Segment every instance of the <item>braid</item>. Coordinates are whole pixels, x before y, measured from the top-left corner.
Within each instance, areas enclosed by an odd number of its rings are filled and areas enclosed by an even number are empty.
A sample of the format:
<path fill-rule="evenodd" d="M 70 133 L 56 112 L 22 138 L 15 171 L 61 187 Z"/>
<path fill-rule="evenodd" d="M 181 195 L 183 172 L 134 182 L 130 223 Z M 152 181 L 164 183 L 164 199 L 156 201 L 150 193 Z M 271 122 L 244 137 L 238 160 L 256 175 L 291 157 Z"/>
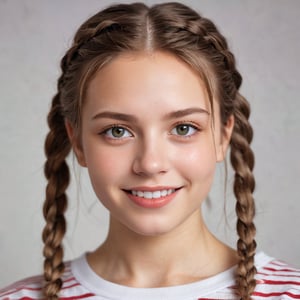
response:
<path fill-rule="evenodd" d="M 46 187 L 46 196 L 43 208 L 43 213 L 46 223 L 42 236 L 44 244 L 43 254 L 45 258 L 44 263 L 44 274 L 45 284 L 43 292 L 46 299 L 52 300 L 58 299 L 58 295 L 63 283 L 61 277 L 64 271 L 62 240 L 66 231 L 66 223 L 64 215 L 67 205 L 67 199 L 66 190 L 69 184 L 70 175 L 68 166 L 65 160 L 71 149 L 71 145 L 65 127 L 65 118 L 77 129 L 80 127 L 81 108 L 85 83 L 88 79 L 86 74 L 90 72 L 89 77 L 98 69 L 97 61 L 93 64 L 95 58 L 99 58 L 101 64 L 101 51 L 105 54 L 109 50 L 111 56 L 113 52 L 112 48 L 118 49 L 122 43 L 123 47 L 128 39 L 125 35 L 112 45 L 112 34 L 118 27 L 118 17 L 126 15 L 125 8 L 130 10 L 133 17 L 143 20 L 143 14 L 134 16 L 134 11 L 138 11 L 145 12 L 146 6 L 141 4 L 134 4 L 131 6 L 121 5 L 109 8 L 93 16 L 82 25 L 77 32 L 74 38 L 73 44 L 62 59 L 61 66 L 62 74 L 58 81 L 58 92 L 53 99 L 51 108 L 48 117 L 48 125 L 50 130 L 46 138 L 45 145 L 46 162 L 44 166 L 44 173 L 48 183 Z M 128 26 L 128 30 L 134 30 L 135 26 Z M 88 70 L 91 63 L 91 70 Z M 130 20 L 129 16 L 126 20 Z"/>
<path fill-rule="evenodd" d="M 45 152 L 47 159 L 44 168 L 44 173 L 48 183 L 46 187 L 46 197 L 43 208 L 43 214 L 46 221 L 42 236 L 44 244 L 44 248 L 43 253 L 45 258 L 44 263 L 44 274 L 45 284 L 43 292 L 46 299 L 53 300 L 58 299 L 58 295 L 63 283 L 61 277 L 64 271 L 62 240 L 66 231 L 66 223 L 64 215 L 67 207 L 67 196 L 65 192 L 69 184 L 70 177 L 68 165 L 65 160 L 71 149 L 71 145 L 65 127 L 65 117 L 78 129 L 80 122 L 80 96 L 75 96 L 79 89 L 75 82 L 77 77 L 73 74 L 80 74 L 84 61 L 88 55 L 86 49 L 83 49 L 98 33 L 103 28 L 86 28 L 84 23 L 75 36 L 73 44 L 62 59 L 61 64 L 62 74 L 58 81 L 58 93 L 54 96 L 48 118 L 48 125 L 50 129 L 45 142 Z"/>
<path fill-rule="evenodd" d="M 236 69 L 234 56 L 228 49 L 226 40 L 217 30 L 214 24 L 208 19 L 202 18 L 199 27 L 204 38 L 210 45 L 211 53 L 217 52 L 218 54 L 213 57 L 215 67 L 221 76 L 219 76 L 219 83 L 222 87 L 217 96 L 220 100 L 221 116 L 223 124 L 226 124 L 229 116 L 233 114 L 235 119 L 235 123 L 231 139 L 231 163 L 235 171 L 234 188 L 234 193 L 237 200 L 236 206 L 237 222 L 237 231 L 239 238 L 237 244 L 237 250 L 240 260 L 237 270 L 237 289 L 242 300 L 249 300 L 255 288 L 256 284 L 255 276 L 256 270 L 254 263 L 254 259 L 256 247 L 255 236 L 256 230 L 253 221 L 255 213 L 255 207 L 253 193 L 255 186 L 255 182 L 253 173 L 254 161 L 254 155 L 250 147 L 253 136 L 253 131 L 249 122 L 250 108 L 248 101 L 238 92 L 242 82 L 242 78 L 240 74 Z"/>
<path fill-rule="evenodd" d="M 256 247 L 255 236 L 256 230 L 253 221 L 255 213 L 255 206 L 252 193 L 255 187 L 255 182 L 253 174 L 254 160 L 254 155 L 249 145 L 252 141 L 253 133 L 252 128 L 248 121 L 250 113 L 250 109 L 249 104 L 245 98 L 240 95 L 238 91 L 242 82 L 242 78 L 240 74 L 236 69 L 236 65 L 234 55 L 229 51 L 227 42 L 224 36 L 220 33 L 215 25 L 208 19 L 200 17 L 193 11 L 186 12 L 183 5 L 181 14 L 186 16 L 179 23 L 174 17 L 171 22 L 176 23 L 181 27 L 180 34 L 188 41 L 195 40 L 193 44 L 186 44 L 186 49 L 191 48 L 197 43 L 197 49 L 193 49 L 194 53 L 199 56 L 199 50 L 213 71 L 214 75 L 209 74 L 209 67 L 205 73 L 205 66 L 200 69 L 200 73 L 206 84 L 211 104 L 213 110 L 213 96 L 219 100 L 220 110 L 222 123 L 225 125 L 231 114 L 235 117 L 235 123 L 231 140 L 231 161 L 234 171 L 235 169 L 234 193 L 237 200 L 236 206 L 237 222 L 237 231 L 239 238 L 237 244 L 237 252 L 240 259 L 237 270 L 236 278 L 238 293 L 242 300 L 249 300 L 255 288 L 256 284 L 255 278 L 256 270 L 254 263 L 254 259 Z M 195 66 L 194 62 L 190 63 L 191 59 L 191 53 L 187 60 L 183 57 L 190 65 Z M 214 78 L 214 80 L 206 80 L 210 77 Z M 187 31 L 190 35 L 185 35 Z"/>
<path fill-rule="evenodd" d="M 256 230 L 253 221 L 255 210 L 254 200 L 252 194 L 255 187 L 255 180 L 252 172 L 254 165 L 254 156 L 252 151 L 249 146 L 252 139 L 252 128 L 248 122 L 249 114 L 249 106 L 247 102 L 239 93 L 236 98 L 235 113 L 235 124 L 231 142 L 231 162 L 235 171 L 234 192 L 237 199 L 236 208 L 237 218 L 237 230 L 239 237 L 237 244 L 238 254 L 240 258 L 237 271 L 237 281 L 240 294 L 243 300 L 248 300 L 256 285 L 255 277 L 256 269 L 254 263 L 254 258 L 256 247 L 255 236 Z"/>
<path fill-rule="evenodd" d="M 48 182 L 46 189 L 46 198 L 44 203 L 43 212 L 46 223 L 42 234 L 44 245 L 43 253 L 45 258 L 44 263 L 44 276 L 46 283 L 44 289 L 44 294 L 47 299 L 58 299 L 57 295 L 62 285 L 61 276 L 64 270 L 63 257 L 63 249 L 61 243 L 66 230 L 66 226 L 64 214 L 67 206 L 67 198 L 65 191 L 69 183 L 69 170 L 65 160 L 71 148 L 65 128 L 64 118 L 61 112 L 60 101 L 60 92 L 53 98 L 51 110 L 48 115 L 48 123 L 50 130 L 46 138 L 45 145 L 45 151 L 47 159 L 44 168 L 44 172 Z"/>

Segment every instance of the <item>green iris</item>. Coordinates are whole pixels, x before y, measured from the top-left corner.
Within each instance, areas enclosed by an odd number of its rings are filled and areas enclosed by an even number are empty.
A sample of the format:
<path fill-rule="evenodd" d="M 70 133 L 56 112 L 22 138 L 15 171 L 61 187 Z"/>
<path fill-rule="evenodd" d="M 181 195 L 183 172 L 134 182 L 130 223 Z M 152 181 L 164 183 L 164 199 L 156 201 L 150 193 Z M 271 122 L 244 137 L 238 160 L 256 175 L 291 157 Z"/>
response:
<path fill-rule="evenodd" d="M 111 132 L 112 136 L 116 138 L 120 138 L 124 136 L 125 130 L 124 128 L 120 127 L 113 127 L 111 130 Z"/>
<path fill-rule="evenodd" d="M 183 136 L 188 134 L 191 126 L 189 125 L 182 124 L 177 126 L 176 127 L 176 133 L 179 135 Z"/>

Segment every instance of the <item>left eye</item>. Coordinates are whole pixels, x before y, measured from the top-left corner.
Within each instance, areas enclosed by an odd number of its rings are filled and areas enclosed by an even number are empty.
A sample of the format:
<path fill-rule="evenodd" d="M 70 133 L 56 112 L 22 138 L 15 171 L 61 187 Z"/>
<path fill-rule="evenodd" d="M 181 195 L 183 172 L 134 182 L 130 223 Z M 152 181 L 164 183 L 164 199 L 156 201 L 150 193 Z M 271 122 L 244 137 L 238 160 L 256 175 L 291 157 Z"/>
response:
<path fill-rule="evenodd" d="M 171 134 L 177 135 L 180 136 L 190 136 L 194 134 L 194 133 L 198 131 L 198 130 L 195 126 L 188 124 L 180 124 L 178 125 L 172 129 Z"/>
<path fill-rule="evenodd" d="M 108 137 L 114 139 L 118 139 L 125 138 L 133 136 L 132 135 L 128 130 L 123 127 L 119 126 L 115 126 L 110 128 L 106 130 L 105 130 L 104 134 Z"/>

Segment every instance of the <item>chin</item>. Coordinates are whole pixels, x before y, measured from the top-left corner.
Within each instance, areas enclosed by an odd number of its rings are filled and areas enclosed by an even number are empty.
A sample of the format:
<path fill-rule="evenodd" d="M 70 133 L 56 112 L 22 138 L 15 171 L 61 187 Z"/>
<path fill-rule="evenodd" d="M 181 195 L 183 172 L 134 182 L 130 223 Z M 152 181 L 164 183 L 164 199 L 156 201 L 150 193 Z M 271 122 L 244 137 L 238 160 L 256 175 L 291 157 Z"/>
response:
<path fill-rule="evenodd" d="M 127 227 L 130 230 L 141 236 L 150 237 L 156 237 L 164 235 L 172 231 L 177 226 L 172 226 L 170 223 L 165 220 L 161 222 L 156 221 L 156 223 L 153 219 L 152 221 L 144 222 L 141 224 L 136 224 L 138 223 L 132 224 L 128 224 Z"/>

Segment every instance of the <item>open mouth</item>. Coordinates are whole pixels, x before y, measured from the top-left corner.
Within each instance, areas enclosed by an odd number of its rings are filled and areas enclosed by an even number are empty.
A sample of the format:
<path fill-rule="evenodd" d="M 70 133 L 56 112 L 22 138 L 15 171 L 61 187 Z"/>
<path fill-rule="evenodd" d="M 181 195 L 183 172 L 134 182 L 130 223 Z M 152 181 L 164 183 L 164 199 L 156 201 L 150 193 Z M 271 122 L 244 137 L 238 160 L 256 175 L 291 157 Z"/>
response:
<path fill-rule="evenodd" d="M 153 188 L 147 188 L 143 189 L 143 188 L 128 190 L 124 190 L 128 196 L 129 199 L 137 205 L 141 207 L 149 209 L 153 209 L 160 208 L 165 206 L 172 201 L 176 197 L 177 193 L 182 187 L 178 188 L 174 188 L 162 187 L 161 188 L 157 187 L 157 189 Z"/>
<path fill-rule="evenodd" d="M 138 191 L 132 190 L 131 193 L 135 196 L 136 196 L 148 199 L 155 199 L 167 196 L 168 195 L 175 192 L 175 189 L 166 189 L 164 190 L 160 190 L 151 192 L 149 191 Z"/>
<path fill-rule="evenodd" d="M 157 199 L 165 197 L 170 195 L 174 193 L 181 188 L 171 188 L 169 189 L 164 189 L 153 191 L 132 190 L 125 190 L 125 192 L 131 194 L 131 195 L 146 199 Z"/>

